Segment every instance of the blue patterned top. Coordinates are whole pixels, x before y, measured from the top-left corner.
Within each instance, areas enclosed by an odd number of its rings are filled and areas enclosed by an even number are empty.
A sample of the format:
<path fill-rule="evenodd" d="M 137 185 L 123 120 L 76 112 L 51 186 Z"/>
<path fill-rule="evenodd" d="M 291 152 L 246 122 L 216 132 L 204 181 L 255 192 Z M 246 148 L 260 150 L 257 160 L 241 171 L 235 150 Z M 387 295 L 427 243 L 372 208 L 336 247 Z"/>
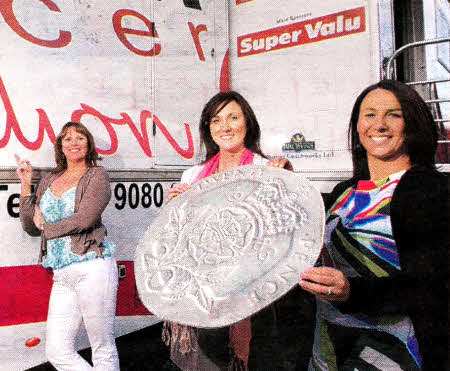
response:
<path fill-rule="evenodd" d="M 43 262 L 43 266 L 55 269 L 60 269 L 71 264 L 90 260 L 98 258 L 95 252 L 90 252 L 83 255 L 74 254 L 71 250 L 71 236 L 66 236 L 53 239 L 47 241 L 47 254 Z M 39 206 L 46 223 L 55 223 L 74 214 L 76 187 L 71 188 L 62 194 L 60 198 L 55 197 L 49 187 L 41 198 Z M 115 244 L 103 241 L 104 248 L 103 257 L 109 257 L 113 255 L 116 248 Z"/>

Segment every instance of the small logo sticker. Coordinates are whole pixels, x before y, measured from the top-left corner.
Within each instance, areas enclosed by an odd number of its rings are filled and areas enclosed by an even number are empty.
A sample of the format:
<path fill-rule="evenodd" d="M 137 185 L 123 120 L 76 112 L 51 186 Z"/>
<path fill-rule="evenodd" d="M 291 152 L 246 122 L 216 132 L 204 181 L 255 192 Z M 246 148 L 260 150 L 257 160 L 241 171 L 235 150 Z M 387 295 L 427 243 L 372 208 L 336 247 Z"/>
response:
<path fill-rule="evenodd" d="M 300 152 L 306 150 L 314 150 L 315 148 L 315 142 L 313 141 L 307 141 L 304 136 L 300 133 L 295 133 L 292 137 L 290 142 L 286 143 L 282 146 L 282 151 L 285 152 Z"/>

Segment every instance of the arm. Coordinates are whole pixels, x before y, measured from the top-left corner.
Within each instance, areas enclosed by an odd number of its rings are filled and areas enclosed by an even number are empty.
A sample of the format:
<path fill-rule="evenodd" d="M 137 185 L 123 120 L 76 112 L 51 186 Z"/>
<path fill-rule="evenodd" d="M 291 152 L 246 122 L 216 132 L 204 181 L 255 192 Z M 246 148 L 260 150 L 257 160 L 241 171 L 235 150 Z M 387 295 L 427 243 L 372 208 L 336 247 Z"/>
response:
<path fill-rule="evenodd" d="M 25 197 L 21 196 L 20 199 L 20 219 L 23 230 L 31 236 L 41 236 L 41 230 L 37 228 L 34 222 L 34 214 L 36 202 L 36 195 L 30 195 Z"/>
<path fill-rule="evenodd" d="M 429 273 L 415 273 L 404 270 L 388 277 L 346 277 L 341 271 L 331 267 L 312 267 L 301 273 L 299 284 L 303 289 L 315 295 L 321 299 L 333 303 L 342 313 L 349 313 L 362 312 L 368 314 L 397 313 L 410 314 L 417 306 L 418 296 L 428 290 L 438 282 L 445 283 L 446 279 L 441 281 Z"/>
<path fill-rule="evenodd" d="M 15 158 L 18 165 L 17 174 L 21 182 L 20 209 L 20 219 L 23 230 L 31 236 L 40 236 L 41 232 L 37 227 L 34 221 L 36 204 L 36 196 L 31 193 L 31 185 L 33 170 L 29 161 L 23 160 L 22 161 L 16 153 Z M 39 192 L 41 189 L 41 183 L 38 188 Z"/>
<path fill-rule="evenodd" d="M 108 204 L 111 197 L 111 191 L 107 172 L 102 168 L 94 168 L 87 181 L 86 188 L 79 203 L 77 210 L 73 215 L 58 222 L 54 223 L 45 223 L 43 227 L 44 236 L 48 239 L 52 239 L 65 236 L 84 232 L 94 226 L 100 219 L 102 213 Z M 80 182 L 84 180 L 82 178 Z"/>

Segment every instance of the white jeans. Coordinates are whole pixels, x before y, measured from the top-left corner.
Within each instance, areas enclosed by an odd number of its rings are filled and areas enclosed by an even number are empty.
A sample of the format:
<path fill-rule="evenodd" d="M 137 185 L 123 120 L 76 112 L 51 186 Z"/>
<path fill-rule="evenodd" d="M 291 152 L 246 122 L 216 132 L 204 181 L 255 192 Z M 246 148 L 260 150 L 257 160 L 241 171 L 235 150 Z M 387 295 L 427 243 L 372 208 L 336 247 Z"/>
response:
<path fill-rule="evenodd" d="M 100 258 L 84 262 L 72 264 L 64 268 L 54 271 L 53 286 L 51 291 L 47 324 L 46 347 L 46 354 L 48 359 L 57 370 L 71 371 L 98 370 L 119 370 L 119 362 L 114 333 L 114 326 L 118 281 L 117 263 L 113 257 L 105 258 Z M 83 321 L 87 332 L 92 351 L 92 357 L 93 367 L 78 354 L 75 348 L 75 340 L 82 321 Z"/>

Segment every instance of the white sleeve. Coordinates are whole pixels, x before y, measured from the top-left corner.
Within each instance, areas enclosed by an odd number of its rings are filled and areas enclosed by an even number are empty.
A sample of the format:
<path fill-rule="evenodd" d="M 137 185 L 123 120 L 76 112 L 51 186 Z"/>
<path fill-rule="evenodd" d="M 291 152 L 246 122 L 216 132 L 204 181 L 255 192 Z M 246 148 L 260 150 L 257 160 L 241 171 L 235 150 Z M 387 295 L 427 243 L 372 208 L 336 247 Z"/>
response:
<path fill-rule="evenodd" d="M 180 183 L 183 184 L 189 184 L 189 185 L 193 183 L 195 179 L 203 168 L 204 165 L 196 165 L 184 171 L 182 175 Z"/>

